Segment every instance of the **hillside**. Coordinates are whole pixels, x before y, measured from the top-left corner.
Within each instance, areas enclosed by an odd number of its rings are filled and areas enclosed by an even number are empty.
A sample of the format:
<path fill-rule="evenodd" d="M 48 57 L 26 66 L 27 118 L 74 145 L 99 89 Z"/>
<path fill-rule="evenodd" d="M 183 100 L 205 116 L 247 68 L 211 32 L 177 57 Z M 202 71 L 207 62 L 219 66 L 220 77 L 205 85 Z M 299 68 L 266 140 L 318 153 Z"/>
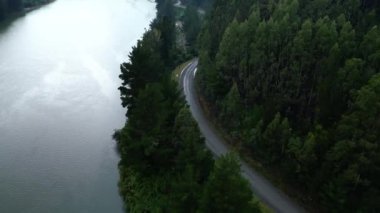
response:
<path fill-rule="evenodd" d="M 198 84 L 209 111 L 237 145 L 285 183 L 295 190 L 302 201 L 319 207 L 318 211 L 345 212 L 380 212 L 380 143 L 380 58 L 380 5 L 379 1 L 361 0 L 340 1 L 272 0 L 268 1 L 248 0 L 216 0 L 199 38 L 199 59 Z"/>

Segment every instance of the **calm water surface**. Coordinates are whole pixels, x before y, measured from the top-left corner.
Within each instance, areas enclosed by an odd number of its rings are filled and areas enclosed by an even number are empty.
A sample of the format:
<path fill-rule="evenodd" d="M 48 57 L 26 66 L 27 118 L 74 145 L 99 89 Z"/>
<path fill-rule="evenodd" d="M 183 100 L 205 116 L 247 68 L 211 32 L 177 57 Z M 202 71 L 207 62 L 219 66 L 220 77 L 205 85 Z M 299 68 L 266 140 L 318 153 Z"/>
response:
<path fill-rule="evenodd" d="M 125 110 L 121 108 L 117 87 L 120 83 L 118 77 L 120 64 L 127 56 L 131 48 L 142 35 L 155 15 L 154 3 L 146 0 L 57 0 L 57 1 L 17 19 L 10 24 L 0 27 L 0 212 L 5 213 L 29 212 L 34 213 L 55 213 L 98 212 L 113 213 L 122 212 L 122 203 L 117 190 L 118 173 L 117 168 L 118 157 L 111 136 L 114 129 L 120 128 L 125 120 L 124 116 Z"/>

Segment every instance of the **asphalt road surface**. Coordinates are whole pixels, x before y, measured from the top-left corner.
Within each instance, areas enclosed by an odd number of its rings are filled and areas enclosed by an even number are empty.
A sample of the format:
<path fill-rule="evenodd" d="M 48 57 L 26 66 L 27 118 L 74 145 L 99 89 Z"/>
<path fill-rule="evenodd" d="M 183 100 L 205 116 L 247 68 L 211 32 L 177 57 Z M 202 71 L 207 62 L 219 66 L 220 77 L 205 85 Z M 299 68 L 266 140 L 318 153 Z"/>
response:
<path fill-rule="evenodd" d="M 180 84 L 184 91 L 185 96 L 193 116 L 197 122 L 202 133 L 206 140 L 207 147 L 212 151 L 214 155 L 219 156 L 226 154 L 231 150 L 229 146 L 221 136 L 217 132 L 215 128 L 203 113 L 194 84 L 194 78 L 197 72 L 198 60 L 195 59 L 187 66 L 182 70 L 180 78 Z M 260 198 L 260 200 L 268 205 L 274 212 L 288 213 L 305 212 L 305 210 L 294 202 L 288 197 L 257 172 L 250 167 L 243 161 L 241 161 L 241 168 L 243 176 L 248 180 L 255 195 Z"/>

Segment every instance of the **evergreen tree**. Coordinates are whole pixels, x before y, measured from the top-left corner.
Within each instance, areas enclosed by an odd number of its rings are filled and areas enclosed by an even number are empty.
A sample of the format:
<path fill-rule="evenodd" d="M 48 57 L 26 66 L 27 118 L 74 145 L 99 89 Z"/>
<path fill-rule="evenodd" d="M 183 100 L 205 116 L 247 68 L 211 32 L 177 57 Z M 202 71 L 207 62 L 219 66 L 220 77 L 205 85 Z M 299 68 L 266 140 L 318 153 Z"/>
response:
<path fill-rule="evenodd" d="M 136 107 L 131 111 L 127 126 L 123 129 L 119 146 L 123 155 L 128 156 L 128 159 L 125 163 L 136 171 L 148 174 L 161 169 L 169 167 L 172 160 L 173 151 L 173 146 L 169 145 L 170 141 L 166 141 L 164 135 L 161 133 L 163 128 L 165 128 L 165 122 L 168 115 L 165 106 L 164 97 L 161 91 L 161 86 L 157 84 L 148 84 L 145 89 L 141 90 L 136 100 Z"/>
<path fill-rule="evenodd" d="M 223 122 L 224 125 L 230 129 L 233 128 L 239 127 L 241 125 L 238 123 L 241 119 L 241 112 L 243 108 L 242 104 L 240 102 L 240 95 L 236 83 L 234 83 L 230 91 L 227 95 L 222 104 L 222 108 L 221 112 L 220 117 Z"/>
<path fill-rule="evenodd" d="M 201 135 L 196 122 L 193 118 L 188 108 L 183 108 L 177 116 L 174 128 L 175 134 L 175 146 L 181 151 L 179 151 L 176 164 L 178 169 L 183 170 L 189 169 L 189 167 L 193 167 L 192 170 L 193 174 L 196 175 L 196 180 L 199 182 L 204 182 L 207 178 L 212 167 L 213 163 L 210 151 L 206 149 L 204 139 Z"/>
<path fill-rule="evenodd" d="M 197 79 L 200 90 L 212 115 L 239 144 L 245 144 L 248 153 L 253 153 L 254 158 L 279 171 L 282 179 L 299 190 L 301 195 L 305 191 L 298 186 L 301 181 L 310 192 L 304 199 L 323 203 L 324 211 L 367 212 L 371 208 L 378 209 L 373 199 L 366 201 L 359 199 L 365 195 L 378 199 L 379 186 L 376 180 L 362 177 L 380 177 L 378 173 L 368 171 L 377 171 L 377 161 L 371 157 L 377 154 L 368 154 L 368 149 L 376 150 L 373 140 L 378 140 L 379 135 L 367 132 L 376 124 L 364 116 L 352 116 L 353 110 L 357 110 L 358 94 L 361 94 L 369 79 L 374 78 L 380 69 L 380 31 L 378 27 L 380 21 L 379 4 L 375 1 L 359 0 L 339 1 L 316 0 L 312 1 L 300 0 L 231 1 L 215 0 L 213 8 L 207 17 L 205 26 L 200 33 L 199 68 Z M 351 127 L 343 133 L 352 137 L 362 136 L 354 140 L 342 136 L 342 128 Z M 368 126 L 366 130 L 355 121 Z M 347 117 L 351 117 L 352 123 L 348 124 Z M 372 136 L 370 140 L 364 134 L 364 132 Z"/>
<path fill-rule="evenodd" d="M 206 184 L 204 194 L 201 203 L 201 212 L 248 212 L 259 212 L 257 205 L 253 201 L 252 193 L 249 188 L 249 183 L 240 176 L 240 166 L 237 158 L 234 154 L 229 154 L 218 159 L 212 171 L 209 179 Z"/>
<path fill-rule="evenodd" d="M 215 165 L 210 151 L 206 149 L 204 139 L 201 134 L 196 123 L 180 95 L 177 84 L 171 80 L 169 71 L 173 62 L 174 37 L 170 34 L 174 32 L 171 27 L 174 22 L 170 14 L 171 1 L 165 1 L 157 0 L 158 17 L 151 25 L 152 29 L 147 32 L 130 54 L 130 63 L 122 63 L 120 77 L 123 81 L 120 91 L 123 106 L 128 108 L 128 119 L 123 129 L 115 132 L 114 137 L 118 144 L 121 160 L 119 164 L 120 176 L 119 188 L 128 212 L 202 212 L 206 204 L 202 200 L 206 185 L 213 182 L 211 172 Z M 232 196 L 228 209 L 243 212 L 254 210 L 260 211 L 252 201 L 252 194 L 247 183 L 241 176 L 237 159 L 230 160 L 224 160 L 221 166 L 225 164 L 230 167 L 230 181 L 216 189 L 220 196 L 230 194 L 223 188 L 234 189 L 240 187 Z M 236 95 L 237 89 L 232 89 L 231 98 L 239 99 Z M 222 167 L 218 168 L 213 176 L 218 177 Z"/>
<path fill-rule="evenodd" d="M 263 133 L 263 143 L 264 148 L 268 149 L 268 150 L 271 155 L 271 160 L 272 162 L 276 162 L 281 159 L 284 155 L 286 150 L 287 144 L 291 136 L 291 129 L 287 118 L 282 119 L 281 115 L 278 113 L 275 117 L 271 123 L 269 123 L 267 127 Z"/>
<path fill-rule="evenodd" d="M 184 13 L 183 22 L 183 29 L 186 37 L 187 45 L 189 46 L 191 54 L 196 52 L 195 47 L 197 39 L 201 29 L 201 20 L 198 13 L 197 8 L 192 6 L 188 6 L 185 11 Z"/>
<path fill-rule="evenodd" d="M 379 199 L 380 195 L 378 187 L 380 183 L 378 178 L 380 165 L 379 158 L 379 144 L 380 132 L 379 134 L 380 125 L 378 121 L 380 117 L 380 98 L 378 94 L 380 94 L 380 75 L 377 74 L 371 78 L 368 84 L 359 90 L 356 95 L 353 108 L 342 118 L 337 127 L 336 143 L 328 153 L 327 157 L 328 161 L 326 166 L 330 168 L 330 174 L 333 178 L 325 185 L 325 199 L 331 199 L 339 204 L 330 207 L 339 211 L 351 208 L 367 212 L 375 212 L 380 210 L 380 205 L 374 200 Z M 349 195 L 356 194 L 355 198 Z"/>
<path fill-rule="evenodd" d="M 158 52 L 158 38 L 157 34 L 153 31 L 148 31 L 144 36 L 142 40 L 138 41 L 137 46 L 132 48 L 133 49 L 129 57 L 130 62 L 121 64 L 121 73 L 119 77 L 123 80 L 122 86 L 119 89 L 121 93 L 122 105 L 128 109 L 128 115 L 130 111 L 134 108 L 135 99 L 138 95 L 139 91 L 145 87 L 147 83 L 153 82 L 160 78 L 164 69 L 164 65 L 162 62 L 160 54 Z"/>
<path fill-rule="evenodd" d="M 172 68 L 173 64 L 176 38 L 174 8 L 172 0 L 159 0 L 157 4 L 157 19 L 153 22 L 152 27 L 157 29 L 159 34 L 159 44 L 160 52 L 159 53 L 165 65 Z"/>

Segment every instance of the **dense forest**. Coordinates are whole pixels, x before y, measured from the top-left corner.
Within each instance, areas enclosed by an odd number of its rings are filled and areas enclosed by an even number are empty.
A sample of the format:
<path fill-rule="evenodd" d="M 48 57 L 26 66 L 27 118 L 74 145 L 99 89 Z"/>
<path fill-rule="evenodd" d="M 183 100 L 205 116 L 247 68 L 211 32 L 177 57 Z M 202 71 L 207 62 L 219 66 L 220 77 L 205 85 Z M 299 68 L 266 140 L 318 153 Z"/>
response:
<path fill-rule="evenodd" d="M 380 1 L 372 0 L 216 0 L 198 39 L 200 64 L 197 76 L 198 85 L 211 114 L 241 148 L 246 153 L 282 178 L 290 186 L 298 190 L 305 203 L 315 203 L 319 211 L 340 212 L 380 212 L 380 27 Z"/>
<path fill-rule="evenodd" d="M 214 161 L 212 154 L 206 148 L 197 125 L 187 107 L 176 82 L 170 78 L 176 61 L 182 60 L 175 42 L 176 33 L 173 3 L 171 0 L 157 1 L 157 17 L 152 23 L 150 28 L 133 49 L 129 56 L 129 62 L 122 63 L 120 77 L 124 83 L 119 89 L 121 93 L 122 104 L 127 110 L 127 122 L 121 130 L 116 131 L 114 135 L 121 158 L 119 165 L 120 176 L 119 189 L 125 203 L 127 212 L 260 212 L 258 205 L 254 200 L 249 184 L 240 174 L 240 168 L 237 157 L 233 154 L 229 154 Z"/>
<path fill-rule="evenodd" d="M 0 0 L 0 21 L 4 19 L 11 14 L 18 12 L 21 12 L 26 8 L 34 7 L 40 5 L 45 4 L 52 1 L 53 0 Z"/>
<path fill-rule="evenodd" d="M 181 3 L 186 6 L 192 6 L 198 8 L 204 9 L 207 10 L 211 8 L 214 0 L 180 0 Z"/>

